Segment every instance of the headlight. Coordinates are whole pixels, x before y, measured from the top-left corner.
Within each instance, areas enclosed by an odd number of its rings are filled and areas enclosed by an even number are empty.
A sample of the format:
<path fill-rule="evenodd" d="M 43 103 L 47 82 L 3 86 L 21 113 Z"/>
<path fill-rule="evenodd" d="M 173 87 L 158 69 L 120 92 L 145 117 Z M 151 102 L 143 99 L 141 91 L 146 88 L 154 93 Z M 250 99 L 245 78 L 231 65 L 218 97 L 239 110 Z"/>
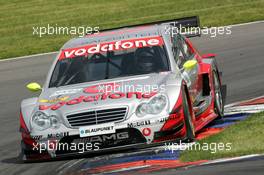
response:
<path fill-rule="evenodd" d="M 44 130 L 52 127 L 53 128 L 57 128 L 59 127 L 61 122 L 60 121 L 57 116 L 53 115 L 51 116 L 47 116 L 45 113 L 38 111 L 32 116 L 32 120 L 31 124 L 33 129 L 42 130 Z"/>
<path fill-rule="evenodd" d="M 61 122 L 57 116 L 53 115 L 51 116 L 50 117 L 51 127 L 54 128 L 59 128 L 61 123 Z"/>
<path fill-rule="evenodd" d="M 136 114 L 138 117 L 142 117 L 146 115 L 147 114 L 158 114 L 162 112 L 166 106 L 167 104 L 167 100 L 166 96 L 162 95 L 159 95 L 153 98 L 147 103 L 142 103 L 137 107 Z"/>

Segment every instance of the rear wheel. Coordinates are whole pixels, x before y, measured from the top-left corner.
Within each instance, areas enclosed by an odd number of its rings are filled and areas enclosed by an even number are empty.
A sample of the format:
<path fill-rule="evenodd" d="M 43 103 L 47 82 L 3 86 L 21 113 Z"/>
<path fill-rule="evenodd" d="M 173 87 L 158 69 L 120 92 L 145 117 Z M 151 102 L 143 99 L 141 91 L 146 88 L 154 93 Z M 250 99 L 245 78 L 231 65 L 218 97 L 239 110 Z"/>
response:
<path fill-rule="evenodd" d="M 223 118 L 224 114 L 224 113 L 223 96 L 221 88 L 221 85 L 219 77 L 216 71 L 214 71 L 213 74 L 214 91 L 214 97 L 215 95 L 214 104 L 214 109 L 219 118 Z"/>
<path fill-rule="evenodd" d="M 192 119 L 191 111 L 189 106 L 187 97 L 185 92 L 183 90 L 183 104 L 184 116 L 186 132 L 186 138 L 187 142 L 192 142 L 195 138 L 195 131 Z"/>

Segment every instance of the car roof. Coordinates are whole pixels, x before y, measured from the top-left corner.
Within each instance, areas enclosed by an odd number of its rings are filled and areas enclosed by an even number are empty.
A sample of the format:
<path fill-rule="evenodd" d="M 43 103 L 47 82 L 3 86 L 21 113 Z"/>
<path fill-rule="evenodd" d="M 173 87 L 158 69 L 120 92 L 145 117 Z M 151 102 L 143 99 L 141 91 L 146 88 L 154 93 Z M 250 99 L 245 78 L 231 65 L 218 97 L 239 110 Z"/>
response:
<path fill-rule="evenodd" d="M 167 24 L 154 24 L 156 25 L 151 25 L 132 27 L 126 27 L 118 29 L 110 30 L 92 34 L 87 35 L 83 37 L 74 38 L 65 43 L 63 47 L 62 46 L 62 50 L 72 48 L 74 48 L 86 45 L 92 44 L 96 44 L 104 42 L 108 42 L 120 40 L 125 40 L 130 39 L 151 37 L 154 36 L 162 36 L 166 31 L 167 27 L 171 26 Z"/>

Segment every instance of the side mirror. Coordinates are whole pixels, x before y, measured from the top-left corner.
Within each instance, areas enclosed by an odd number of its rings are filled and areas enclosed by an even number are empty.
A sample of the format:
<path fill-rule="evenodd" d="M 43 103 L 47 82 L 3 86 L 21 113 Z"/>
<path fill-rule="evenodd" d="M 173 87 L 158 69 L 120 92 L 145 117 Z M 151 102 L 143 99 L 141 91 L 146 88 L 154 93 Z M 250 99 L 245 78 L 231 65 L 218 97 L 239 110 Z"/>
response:
<path fill-rule="evenodd" d="M 216 56 L 216 54 L 210 53 L 202 55 L 202 58 L 215 58 Z"/>
<path fill-rule="evenodd" d="M 183 66 L 184 69 L 186 70 L 190 70 L 194 68 L 195 66 L 196 68 L 197 62 L 196 60 L 189 60 L 185 62 Z"/>
<path fill-rule="evenodd" d="M 27 84 L 27 86 L 26 86 L 29 91 L 36 92 L 42 89 L 40 85 L 38 83 L 34 82 Z"/>

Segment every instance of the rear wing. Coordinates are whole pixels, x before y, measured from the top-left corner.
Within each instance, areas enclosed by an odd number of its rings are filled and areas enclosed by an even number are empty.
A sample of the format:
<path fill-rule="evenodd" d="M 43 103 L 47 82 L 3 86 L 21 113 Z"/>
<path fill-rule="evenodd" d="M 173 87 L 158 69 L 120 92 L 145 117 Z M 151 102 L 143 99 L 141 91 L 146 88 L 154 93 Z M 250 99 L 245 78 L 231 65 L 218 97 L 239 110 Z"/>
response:
<path fill-rule="evenodd" d="M 189 17 L 186 17 L 177 19 L 156 21 L 147 23 L 140 24 L 130 25 L 119 27 L 107 29 L 100 30 L 100 32 L 111 31 L 126 28 L 136 27 L 154 25 L 159 25 L 166 24 L 170 25 L 175 29 L 187 37 L 192 37 L 199 36 L 201 35 L 200 28 L 200 23 L 199 16 L 193 16 Z M 194 29 L 196 30 L 193 30 Z"/>
<path fill-rule="evenodd" d="M 193 16 L 191 17 L 187 17 L 173 20 L 169 20 L 162 23 L 160 24 L 168 24 L 174 27 L 173 28 L 173 29 L 187 37 L 192 37 L 201 36 L 201 34 L 200 29 L 201 29 L 200 25 L 200 21 L 198 16 Z"/>

